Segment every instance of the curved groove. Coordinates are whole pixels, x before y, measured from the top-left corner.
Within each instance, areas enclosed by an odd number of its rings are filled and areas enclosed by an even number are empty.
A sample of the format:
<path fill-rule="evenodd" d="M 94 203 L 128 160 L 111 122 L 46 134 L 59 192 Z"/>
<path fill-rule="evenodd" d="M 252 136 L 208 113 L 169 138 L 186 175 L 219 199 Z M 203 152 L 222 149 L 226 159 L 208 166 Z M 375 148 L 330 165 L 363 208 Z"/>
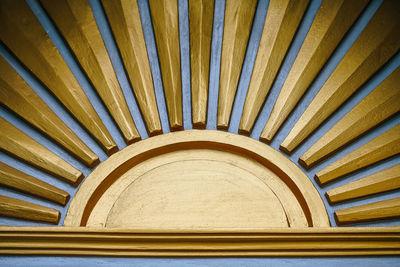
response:
<path fill-rule="evenodd" d="M 8 122 L 0 117 L 0 149 L 25 161 L 34 166 L 58 177 L 71 184 L 77 187 L 83 178 L 83 174 L 78 170 L 73 167 L 58 156 L 28 136 Z"/>
<path fill-rule="evenodd" d="M 130 144 L 141 139 L 135 126 L 109 57 L 98 28 L 88 1 L 61 0 L 57 1 L 47 0 L 41 0 L 41 2 L 59 29 L 73 51 L 84 70 L 121 131 L 127 143 Z"/>
<path fill-rule="evenodd" d="M 79 85 L 77 81 L 52 42 L 24 0 L 6 0 L 0 2 L 0 15 L 2 18 L 2 23 L 0 23 L 0 38 L 28 69 L 35 74 L 75 117 L 94 137 L 106 152 L 110 155 L 118 150 L 117 146 L 87 97 Z"/>
<path fill-rule="evenodd" d="M 65 124 L 42 100 L 25 82 L 9 64 L 0 56 L 0 103 L 4 105 L 11 110 L 23 118 L 44 133 L 49 136 L 75 156 L 79 160 L 91 168 L 95 167 L 100 162 L 98 156 L 91 151 L 84 142 L 81 141 Z"/>

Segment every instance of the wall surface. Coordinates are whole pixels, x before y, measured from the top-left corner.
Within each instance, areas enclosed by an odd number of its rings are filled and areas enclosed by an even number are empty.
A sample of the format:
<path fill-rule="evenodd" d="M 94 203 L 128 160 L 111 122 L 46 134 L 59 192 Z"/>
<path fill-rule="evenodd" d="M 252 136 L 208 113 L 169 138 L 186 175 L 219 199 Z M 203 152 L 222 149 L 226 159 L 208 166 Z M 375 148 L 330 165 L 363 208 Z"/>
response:
<path fill-rule="evenodd" d="M 212 258 L 205 259 L 185 258 L 132 258 L 28 257 L 0 256 L 0 266 L 125 266 L 129 265 L 146 266 L 311 266 L 315 265 L 334 266 L 400 266 L 400 258 L 392 257 L 336 258 Z M 368 22 L 383 0 L 372 0 L 331 57 L 270 145 L 279 151 L 279 145 L 287 135 L 295 123 Z M 40 5 L 37 0 L 27 0 L 31 8 L 68 64 L 119 147 L 122 150 L 126 145 L 118 129 L 80 68 L 66 44 Z M 272 109 L 274 103 L 320 5 L 322 0 L 312 0 L 287 54 L 253 131 L 250 137 L 258 139 Z M 251 75 L 268 7 L 268 0 L 259 0 L 235 101 L 229 131 L 237 134 L 239 122 Z M 135 99 L 126 76 L 119 53 L 99 0 L 89 0 L 102 35 L 136 125 L 143 139 L 148 137 Z M 107 157 L 98 145 L 58 102 L 10 53 L 0 42 L 0 55 L 5 57 L 36 92 L 65 123 L 104 161 Z M 400 52 L 394 57 L 336 112 L 302 145 L 289 157 L 295 162 L 317 140 L 341 118 L 367 95 L 395 69 L 400 66 Z M 214 22 L 210 69 L 208 114 L 207 129 L 216 129 L 220 61 L 224 18 L 224 0 L 215 0 Z M 179 0 L 179 13 L 184 123 L 185 129 L 191 129 L 190 64 L 188 6 L 187 0 Z M 168 120 L 149 8 L 147 0 L 138 0 L 154 83 L 161 121 L 164 132 L 169 132 Z M 327 190 L 345 183 L 342 179 L 323 188 L 318 187 L 313 178 L 314 174 L 351 151 L 359 147 L 400 122 L 399 113 L 376 128 L 311 170 L 305 172 L 315 184 L 324 200 L 331 220 L 332 226 L 336 226 L 333 217 L 333 210 L 353 206 L 354 202 L 337 205 L 333 207 L 328 204 L 323 196 Z M 80 170 L 87 176 L 92 171 L 16 116 L 4 108 L 0 107 L 1 116 Z M 57 186 L 66 191 L 72 196 L 78 190 L 1 152 L 0 161 Z M 346 177 L 346 182 L 360 178 L 400 163 L 400 156 L 396 156 Z M 386 194 L 360 199 L 357 203 L 368 203 L 400 196 L 399 190 Z M 0 218 L 0 225 L 20 225 L 31 226 L 48 225 L 43 223 L 30 223 L 14 219 Z M 61 226 L 68 207 L 62 208 L 52 203 L 25 196 L 19 198 L 56 208 L 62 212 Z M 395 219 L 374 223 L 363 223 L 358 226 L 386 226 L 399 225 L 400 220 Z M 0 194 L 15 197 L 17 192 L 0 187 Z"/>

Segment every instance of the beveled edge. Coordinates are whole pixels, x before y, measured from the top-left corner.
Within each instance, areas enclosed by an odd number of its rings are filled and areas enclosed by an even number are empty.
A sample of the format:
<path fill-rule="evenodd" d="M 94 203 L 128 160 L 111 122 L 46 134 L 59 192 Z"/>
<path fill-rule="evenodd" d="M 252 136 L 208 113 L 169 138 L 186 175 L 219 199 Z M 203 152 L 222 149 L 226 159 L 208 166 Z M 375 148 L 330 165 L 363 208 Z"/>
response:
<path fill-rule="evenodd" d="M 187 130 L 189 131 L 175 132 L 153 137 L 135 143 L 116 153 L 102 163 L 86 178 L 73 198 L 64 221 L 64 226 L 85 226 L 88 218 L 90 214 L 97 202 L 110 185 L 116 181 L 123 173 L 137 164 L 154 156 L 178 150 L 192 148 L 203 148 L 219 150 L 243 155 L 251 158 L 268 168 L 280 177 L 292 191 L 298 200 L 306 215 L 307 220 L 310 227 L 329 227 L 330 223 L 325 206 L 321 197 L 309 178 L 302 172 L 300 168 L 279 152 L 268 146 L 250 138 L 230 133 L 211 130 Z"/>

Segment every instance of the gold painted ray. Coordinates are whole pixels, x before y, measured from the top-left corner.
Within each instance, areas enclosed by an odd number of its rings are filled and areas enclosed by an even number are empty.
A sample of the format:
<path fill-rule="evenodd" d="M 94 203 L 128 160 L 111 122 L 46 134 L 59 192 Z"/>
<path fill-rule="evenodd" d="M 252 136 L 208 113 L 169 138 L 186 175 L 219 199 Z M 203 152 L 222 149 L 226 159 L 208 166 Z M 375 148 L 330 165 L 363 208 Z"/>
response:
<path fill-rule="evenodd" d="M 151 72 L 142 27 L 137 1 L 135 0 L 117 0 L 115 1 L 101 0 L 104 8 L 120 52 L 126 70 L 131 84 L 140 108 L 150 137 L 162 133 L 161 123 L 159 117 L 155 94 Z"/>
<path fill-rule="evenodd" d="M 249 135 L 260 110 L 270 89 L 299 24 L 308 5 L 309 1 L 271 0 L 269 3 L 268 10 L 253 71 L 244 106 L 239 128 L 239 133 Z"/>
<path fill-rule="evenodd" d="M 327 198 L 330 203 L 336 203 L 356 198 L 361 197 L 367 196 L 400 188 L 400 164 L 395 166 L 373 174 L 363 178 L 344 185 L 330 190 L 326 194 Z"/>
<path fill-rule="evenodd" d="M 96 154 L 93 153 L 64 123 L 42 100 L 25 82 L 9 64 L 0 56 L 0 102 L 14 112 L 36 127 L 74 155 L 75 157 L 88 166 L 92 168 L 100 162 Z"/>
<path fill-rule="evenodd" d="M 400 153 L 400 123 L 389 130 L 365 144 L 317 173 L 315 176 L 316 181 L 321 185 L 325 184 L 347 174 L 392 156 Z M 299 161 L 302 165 L 305 165 L 301 158 Z"/>
<path fill-rule="evenodd" d="M 41 2 L 59 29 L 73 51 L 87 75 L 121 131 L 126 142 L 130 144 L 141 139 L 132 118 L 109 57 L 98 28 L 90 6 L 87 0 L 82 1 L 78 0 L 62 0 L 58 1 L 46 0 L 41 0 Z"/>
<path fill-rule="evenodd" d="M 82 173 L 66 162 L 58 156 L 28 136 L 8 122 L 2 118 L 0 118 L 0 149 L 25 161 L 45 171 L 62 179 L 76 187 L 84 177 Z"/>
<path fill-rule="evenodd" d="M 60 212 L 57 210 L 39 205 L 25 201 L 4 196 L 0 196 L 0 216 L 3 216 L 16 218 L 34 221 L 49 222 L 47 223 L 58 224 L 60 217 Z"/>
<path fill-rule="evenodd" d="M 5 0 L 0 2 L 0 15 L 2 19 L 0 26 L 0 38 L 32 73 L 36 75 L 61 102 L 95 138 L 106 152 L 110 155 L 118 150 L 117 146 L 96 112 L 67 65 L 50 39 L 24 0 Z"/>
<path fill-rule="evenodd" d="M 396 198 L 394 199 L 386 200 L 368 204 L 358 206 L 345 209 L 337 210 L 335 212 L 335 218 L 338 225 L 342 225 L 347 224 L 368 221 L 378 220 L 396 217 L 400 216 L 400 198 Z"/>
<path fill-rule="evenodd" d="M 298 102 L 301 98 L 338 44 L 364 8 L 368 0 L 347 1 L 343 0 L 336 1 L 324 0 L 321 5 L 310 29 L 287 77 L 275 104 L 271 114 L 261 135 L 260 140 L 269 143 Z M 255 116 L 252 122 L 254 124 Z M 270 81 L 272 84 L 273 77 Z"/>
<path fill-rule="evenodd" d="M 189 0 L 189 20 L 190 34 L 191 78 L 192 110 L 192 120 L 194 128 L 204 129 L 206 125 L 207 108 L 208 92 L 209 72 L 210 64 L 211 42 L 213 24 L 214 6 L 214 0 Z"/>
<path fill-rule="evenodd" d="M 157 48 L 160 65 L 163 84 L 168 112 L 171 131 L 183 130 L 182 105 L 181 72 L 180 57 L 179 27 L 178 16 L 178 0 L 161 1 L 155 0 L 150 0 L 149 2 Z"/>
<path fill-rule="evenodd" d="M 400 111 L 400 68 L 398 68 L 376 88 L 349 112 L 312 146 L 301 156 L 302 160 L 307 163 L 307 166 L 311 166 L 317 163 L 374 127 L 394 114 Z"/>
<path fill-rule="evenodd" d="M 29 194 L 43 198 L 51 201 L 65 206 L 68 201 L 70 197 L 68 193 L 58 188 L 51 185 L 31 176 L 24 173 L 5 164 L 0 161 L 0 185 L 12 188 L 23 192 Z"/>
<path fill-rule="evenodd" d="M 361 86 L 384 64 L 400 49 L 400 20 L 398 15 L 400 12 L 400 1 L 394 0 L 388 0 L 383 2 L 373 17 L 326 82 L 302 115 L 282 144 L 283 151 L 291 152 L 302 142 L 357 90 Z"/>
<path fill-rule="evenodd" d="M 257 1 L 247 1 L 227 0 L 225 6 L 224 29 L 222 46 L 221 63 L 218 106 L 217 123 L 217 129 L 228 129 L 232 108 L 238 84 L 240 74 L 251 30 L 253 18 L 254 17 Z"/>

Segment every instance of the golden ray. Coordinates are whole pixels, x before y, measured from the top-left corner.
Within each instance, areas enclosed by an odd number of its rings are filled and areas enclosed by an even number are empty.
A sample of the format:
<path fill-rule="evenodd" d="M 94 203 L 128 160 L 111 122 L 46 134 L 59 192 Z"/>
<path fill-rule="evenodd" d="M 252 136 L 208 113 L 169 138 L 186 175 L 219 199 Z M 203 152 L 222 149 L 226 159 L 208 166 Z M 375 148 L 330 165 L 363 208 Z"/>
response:
<path fill-rule="evenodd" d="M 62 179 L 76 187 L 84 177 L 82 173 L 78 170 L 49 150 L 28 136 L 8 122 L 2 118 L 0 118 L 0 149 L 21 159 L 45 171 Z"/>
<path fill-rule="evenodd" d="M 161 1 L 155 0 L 150 0 L 149 2 L 156 41 L 159 61 L 167 106 L 171 131 L 183 130 L 182 105 L 181 72 L 180 57 L 179 27 L 178 16 L 178 0 Z"/>
<path fill-rule="evenodd" d="M 228 129 L 229 122 L 233 103 L 245 54 L 248 41 L 250 34 L 257 1 L 247 1 L 227 0 L 225 8 L 224 29 L 222 45 L 221 64 L 219 91 L 217 123 L 217 129 Z"/>
<path fill-rule="evenodd" d="M 397 154 L 400 153 L 400 124 L 399 124 L 355 150 L 345 156 L 317 173 L 315 176 L 317 182 L 322 185 L 327 183 L 347 174 Z M 303 165 L 308 165 L 308 163 L 304 161 L 301 157 L 299 161 Z"/>
<path fill-rule="evenodd" d="M 104 8 L 115 38 L 126 70 L 128 75 L 145 122 L 150 137 L 162 133 L 161 125 L 159 117 L 152 77 L 144 38 L 140 16 L 137 1 L 133 0 L 117 0 L 115 1 L 101 0 Z"/>
<path fill-rule="evenodd" d="M 53 139 L 59 144 L 73 154 L 79 160 L 91 168 L 95 166 L 100 162 L 96 154 L 93 153 L 64 123 L 41 99 L 25 82 L 9 64 L 0 56 L 0 102 Z"/>
<path fill-rule="evenodd" d="M 308 0 L 299 1 L 281 0 L 271 0 L 268 7 L 268 11 L 265 22 L 252 75 L 245 102 L 239 128 L 239 133 L 249 135 L 260 110 L 270 89 L 286 53 L 292 40 L 309 2 Z"/>
<path fill-rule="evenodd" d="M 211 44 L 212 30 L 213 26 L 214 0 L 189 0 L 189 22 L 190 32 L 191 80 L 192 108 L 192 120 L 194 128 L 204 129 L 206 125 L 208 89 L 210 62 Z"/>
<path fill-rule="evenodd" d="M 373 17 L 326 82 L 302 115 L 282 144 L 284 151 L 290 152 L 309 136 L 315 129 L 339 107 L 361 86 L 384 64 L 400 49 L 400 20 L 398 15 L 400 11 L 400 1 L 392 0 L 386 0 L 379 8 Z"/>
<path fill-rule="evenodd" d="M 274 107 L 260 138 L 260 140 L 269 143 L 310 85 L 340 41 L 366 5 L 368 0 L 347 1 L 343 0 L 337 1 L 332 1 L 326 0 L 323 1 L 303 44 L 289 73 L 278 97 L 275 103 Z M 272 84 L 273 77 L 270 81 Z"/>
<path fill-rule="evenodd" d="M 0 15 L 2 19 L 0 26 L 0 38 L 22 62 L 29 70 L 33 72 L 62 103 L 95 138 L 107 153 L 109 156 L 118 150 L 117 146 L 88 99 L 65 62 L 28 6 L 23 0 L 5 0 L 0 2 Z"/>
<path fill-rule="evenodd" d="M 29 202 L 0 195 L 0 215 L 10 217 L 24 219 L 34 221 L 49 222 L 47 223 L 58 224 L 60 217 L 60 212 L 56 210 Z"/>
<path fill-rule="evenodd" d="M 362 197 L 374 194 L 388 191 L 400 188 L 400 164 L 395 166 L 373 174 L 363 178 L 328 191 L 326 194 L 327 198 L 330 203 L 336 203 L 360 197 Z"/>
<path fill-rule="evenodd" d="M 394 199 L 386 200 L 368 204 L 358 206 L 345 209 L 337 210 L 335 212 L 335 217 L 337 221 L 338 225 L 341 225 L 366 221 L 377 220 L 391 218 L 400 216 L 400 198 L 396 198 Z"/>
<path fill-rule="evenodd" d="M 31 176 L 24 173 L 5 164 L 0 161 L 0 185 L 6 186 L 23 192 L 29 194 L 43 198 L 51 201 L 65 206 L 68 201 L 70 197 L 68 193 L 58 188 L 51 185 Z"/>
<path fill-rule="evenodd" d="M 46 0 L 41 0 L 41 2 L 70 46 L 80 63 L 89 78 L 121 131 L 127 143 L 130 144 L 141 139 L 133 121 L 122 91 L 120 87 L 112 65 L 101 36 L 96 24 L 91 8 L 87 0 L 82 1 L 78 0 L 62 0 L 58 1 Z"/>
<path fill-rule="evenodd" d="M 311 166 L 320 161 L 366 132 L 394 114 L 400 111 L 400 67 L 396 70 L 367 96 L 339 121 L 301 156 L 302 160 L 307 163 L 307 166 Z"/>

